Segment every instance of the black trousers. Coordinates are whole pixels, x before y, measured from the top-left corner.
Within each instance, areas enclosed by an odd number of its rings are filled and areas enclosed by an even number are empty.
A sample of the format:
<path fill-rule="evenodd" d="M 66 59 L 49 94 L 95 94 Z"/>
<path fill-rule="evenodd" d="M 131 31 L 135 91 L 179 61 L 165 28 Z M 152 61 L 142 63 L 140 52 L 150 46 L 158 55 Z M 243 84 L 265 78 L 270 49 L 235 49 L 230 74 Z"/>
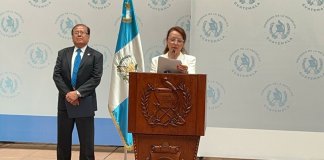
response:
<path fill-rule="evenodd" d="M 57 160 L 71 160 L 72 137 L 73 127 L 74 129 L 74 124 L 76 124 L 80 145 L 80 151 L 79 160 L 95 160 L 94 151 L 94 117 L 69 118 L 67 112 L 68 111 L 60 111 L 62 110 L 58 111 L 57 126 L 57 137 Z"/>

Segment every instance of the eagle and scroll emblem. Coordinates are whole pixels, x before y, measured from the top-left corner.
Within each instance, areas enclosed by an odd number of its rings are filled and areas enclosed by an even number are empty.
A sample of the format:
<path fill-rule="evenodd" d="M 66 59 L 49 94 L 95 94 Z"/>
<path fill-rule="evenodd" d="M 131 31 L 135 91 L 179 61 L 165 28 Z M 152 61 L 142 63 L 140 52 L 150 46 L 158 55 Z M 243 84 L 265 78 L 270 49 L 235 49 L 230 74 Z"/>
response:
<path fill-rule="evenodd" d="M 185 119 L 190 112 L 192 107 L 191 95 L 189 90 L 183 82 L 176 85 L 173 85 L 166 77 L 162 79 L 165 88 L 157 88 L 151 84 L 147 84 L 147 85 L 141 98 L 141 104 L 142 112 L 145 118 L 149 125 L 156 126 L 162 126 L 166 127 L 170 125 L 175 127 L 177 126 L 184 125 L 186 121 Z"/>

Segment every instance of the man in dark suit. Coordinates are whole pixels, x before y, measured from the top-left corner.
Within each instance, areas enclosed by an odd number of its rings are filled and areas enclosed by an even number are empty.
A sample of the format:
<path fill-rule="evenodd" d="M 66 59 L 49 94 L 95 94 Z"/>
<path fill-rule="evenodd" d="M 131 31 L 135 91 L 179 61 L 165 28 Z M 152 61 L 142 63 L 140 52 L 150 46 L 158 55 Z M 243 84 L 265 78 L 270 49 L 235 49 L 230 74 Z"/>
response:
<path fill-rule="evenodd" d="M 53 75 L 53 79 L 59 92 L 58 101 L 58 113 L 57 124 L 58 122 L 57 156 L 58 160 L 71 160 L 72 133 L 74 125 L 76 123 L 80 145 L 80 160 L 94 160 L 94 116 L 97 109 L 97 104 L 95 88 L 99 85 L 103 70 L 103 55 L 99 52 L 89 47 L 88 44 L 90 36 L 90 28 L 83 24 L 76 24 L 71 31 L 74 46 L 63 49 L 59 51 Z"/>

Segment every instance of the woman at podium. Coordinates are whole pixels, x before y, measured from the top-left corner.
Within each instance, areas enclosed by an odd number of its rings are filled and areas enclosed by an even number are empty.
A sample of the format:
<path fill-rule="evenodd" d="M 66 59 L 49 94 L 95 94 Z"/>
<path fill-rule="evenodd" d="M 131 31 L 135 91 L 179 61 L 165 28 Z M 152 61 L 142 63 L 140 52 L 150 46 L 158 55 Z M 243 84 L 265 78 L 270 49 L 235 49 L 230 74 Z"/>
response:
<path fill-rule="evenodd" d="M 174 26 L 168 30 L 166 40 L 166 44 L 167 44 L 164 50 L 163 55 L 160 55 L 152 58 L 151 67 L 150 72 L 157 73 L 176 73 L 195 74 L 195 71 L 196 57 L 193 56 L 188 54 L 184 47 L 185 46 L 186 38 L 186 34 L 183 28 L 182 28 L 178 26 Z"/>

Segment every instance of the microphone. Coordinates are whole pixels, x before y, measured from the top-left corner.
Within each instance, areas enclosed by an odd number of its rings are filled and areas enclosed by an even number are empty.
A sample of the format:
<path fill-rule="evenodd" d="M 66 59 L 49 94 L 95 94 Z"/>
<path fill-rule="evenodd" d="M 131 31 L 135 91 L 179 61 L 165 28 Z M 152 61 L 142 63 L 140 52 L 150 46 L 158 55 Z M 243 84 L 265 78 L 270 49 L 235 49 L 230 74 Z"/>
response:
<path fill-rule="evenodd" d="M 170 52 L 173 54 L 175 53 L 175 49 L 171 48 Z"/>

